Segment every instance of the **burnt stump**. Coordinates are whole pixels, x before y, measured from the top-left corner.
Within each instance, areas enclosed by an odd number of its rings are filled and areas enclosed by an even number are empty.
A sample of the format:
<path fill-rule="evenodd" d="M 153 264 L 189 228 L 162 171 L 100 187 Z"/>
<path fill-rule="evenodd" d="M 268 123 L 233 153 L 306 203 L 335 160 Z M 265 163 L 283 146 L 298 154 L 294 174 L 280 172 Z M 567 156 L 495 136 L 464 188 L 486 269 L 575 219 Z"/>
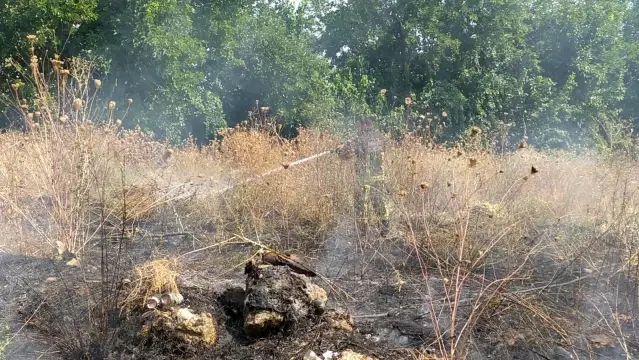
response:
<path fill-rule="evenodd" d="M 253 268 L 247 273 L 245 298 L 243 309 L 244 325 L 244 331 L 247 336 L 253 338 L 263 337 L 276 332 L 287 329 L 292 325 L 316 321 L 325 310 L 327 295 L 325 290 L 312 282 L 311 278 L 296 272 L 287 266 L 260 265 Z"/>

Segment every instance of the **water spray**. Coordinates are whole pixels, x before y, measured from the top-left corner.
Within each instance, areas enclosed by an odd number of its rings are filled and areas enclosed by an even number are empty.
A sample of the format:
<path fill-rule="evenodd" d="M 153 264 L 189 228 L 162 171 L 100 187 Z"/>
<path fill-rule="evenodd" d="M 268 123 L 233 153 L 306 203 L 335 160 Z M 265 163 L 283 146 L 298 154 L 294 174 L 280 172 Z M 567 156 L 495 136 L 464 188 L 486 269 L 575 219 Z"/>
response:
<path fill-rule="evenodd" d="M 211 192 L 217 195 L 236 188 L 245 184 L 251 183 L 261 179 L 267 177 L 295 166 L 298 166 L 308 162 L 325 156 L 336 152 L 341 147 L 336 147 L 336 148 L 312 155 L 280 166 L 276 168 L 272 169 L 253 177 L 250 177 L 230 185 L 225 186 L 215 190 Z M 189 191 L 172 199 L 174 200 L 180 200 L 188 197 L 194 195 L 194 191 Z M 179 185 L 169 192 L 167 196 L 177 190 L 186 186 L 191 186 L 196 185 L 192 182 Z"/>
<path fill-rule="evenodd" d="M 310 161 L 330 154 L 336 151 L 334 150 L 329 150 L 300 159 L 283 165 L 277 168 L 272 169 L 265 172 L 254 177 L 248 178 L 235 184 L 226 186 L 226 187 L 216 190 L 214 194 L 220 194 L 237 187 L 245 184 L 250 183 L 263 178 L 287 169 L 294 166 L 297 166 Z"/>

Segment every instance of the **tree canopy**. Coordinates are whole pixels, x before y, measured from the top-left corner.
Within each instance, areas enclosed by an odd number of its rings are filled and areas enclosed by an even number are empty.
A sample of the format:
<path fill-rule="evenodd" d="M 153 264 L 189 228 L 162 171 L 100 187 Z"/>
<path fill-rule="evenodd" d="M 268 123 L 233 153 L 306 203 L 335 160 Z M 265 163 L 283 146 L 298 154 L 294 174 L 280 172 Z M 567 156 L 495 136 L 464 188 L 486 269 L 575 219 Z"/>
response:
<path fill-rule="evenodd" d="M 639 12 L 631 0 L 401 0 L 301 0 L 298 5 L 286 0 L 126 0 L 29 0 L 5 2 L 0 9 L 0 60 L 0 92 L 8 94 L 10 84 L 20 78 L 19 62 L 28 57 L 27 34 L 36 34 L 41 53 L 88 57 L 98 64 L 95 76 L 101 78 L 110 99 L 134 99 L 127 125 L 138 125 L 176 141 L 192 133 L 203 141 L 214 134 L 217 128 L 245 121 L 257 102 L 288 126 L 307 125 L 339 127 L 352 115 L 375 114 L 389 127 L 399 127 L 407 116 L 394 116 L 410 107 L 411 117 L 429 113 L 442 128 L 445 137 L 454 137 L 472 125 L 488 129 L 507 127 L 513 136 L 527 135 L 532 143 L 553 147 L 585 145 L 610 138 L 615 126 L 631 126 L 639 121 Z"/>

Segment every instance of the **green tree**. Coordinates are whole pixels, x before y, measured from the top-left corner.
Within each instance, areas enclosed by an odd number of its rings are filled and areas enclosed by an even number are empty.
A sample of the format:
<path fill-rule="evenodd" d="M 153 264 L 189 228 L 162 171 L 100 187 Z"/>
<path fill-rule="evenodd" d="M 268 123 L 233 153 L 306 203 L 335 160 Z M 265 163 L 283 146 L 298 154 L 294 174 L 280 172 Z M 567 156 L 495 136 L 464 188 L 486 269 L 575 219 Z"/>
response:
<path fill-rule="evenodd" d="M 334 86 L 329 80 L 331 71 L 327 60 L 312 50 L 312 35 L 308 30 L 312 25 L 312 20 L 307 18 L 303 8 L 296 9 L 288 2 L 276 2 L 255 7 L 251 14 L 243 18 L 234 34 L 232 52 L 234 61 L 227 61 L 220 76 L 225 102 L 226 113 L 231 124 L 244 120 L 248 111 L 252 109 L 256 101 L 270 108 L 272 113 L 279 115 L 284 123 L 289 126 L 308 125 L 315 121 L 326 121 L 334 115 Z"/>

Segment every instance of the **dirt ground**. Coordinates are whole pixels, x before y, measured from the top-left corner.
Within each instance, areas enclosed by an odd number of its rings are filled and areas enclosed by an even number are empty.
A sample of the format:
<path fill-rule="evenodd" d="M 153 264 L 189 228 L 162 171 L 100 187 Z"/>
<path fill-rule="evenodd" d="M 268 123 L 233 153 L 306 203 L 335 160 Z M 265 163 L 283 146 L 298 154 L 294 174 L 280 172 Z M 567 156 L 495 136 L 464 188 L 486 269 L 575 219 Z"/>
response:
<path fill-rule="evenodd" d="M 449 302 L 445 301 L 444 278 L 432 273 L 425 282 L 422 267 L 405 243 L 391 240 L 373 249 L 361 249 L 346 220 L 328 235 L 321 247 L 305 254 L 323 278 L 316 280 L 329 294 L 328 308 L 345 308 L 352 314 L 356 328 L 354 332 L 333 331 L 323 322 L 301 323 L 266 339 L 255 340 L 244 337 L 236 293 L 244 287 L 243 262 L 255 251 L 250 245 L 240 244 L 216 247 L 191 253 L 200 246 L 186 236 L 159 238 L 148 236 L 132 240 L 126 253 L 126 268 L 152 259 L 181 254 L 179 285 L 185 299 L 184 305 L 198 312 L 205 311 L 213 314 L 220 328 L 218 344 L 211 350 L 180 348 L 138 335 L 143 315 L 138 312 L 125 317 L 116 315 L 111 327 L 113 338 L 104 352 L 94 343 L 87 324 L 92 321 L 83 296 L 85 288 L 100 285 L 100 253 L 97 247 L 82 260 L 80 267 L 65 265 L 66 259 L 51 260 L 4 254 L 0 256 L 0 312 L 0 319 L 12 325 L 12 332 L 17 334 L 7 350 L 6 359 L 53 359 L 66 358 L 51 345 L 61 341 L 66 349 L 95 349 L 89 358 L 130 359 L 301 359 L 310 349 L 319 355 L 327 351 L 338 352 L 348 349 L 380 359 L 415 359 L 414 353 L 428 354 L 437 351 L 435 318 L 440 329 L 449 326 Z M 627 351 L 613 338 L 605 337 L 593 348 L 591 335 L 598 328 L 596 316 L 581 316 L 573 334 L 556 333 L 553 329 L 529 328 L 508 314 L 525 313 L 525 309 L 507 312 L 503 309 L 517 308 L 517 300 L 510 299 L 497 306 L 487 319 L 479 319 L 472 333 L 467 359 L 564 359 L 578 358 L 603 359 L 631 359 L 639 346 L 630 337 L 625 342 Z M 535 268 L 543 279 L 549 271 L 558 274 L 555 282 L 567 285 L 550 288 L 540 296 L 557 305 L 560 293 L 562 302 L 573 301 L 568 307 L 582 310 L 599 300 L 592 292 L 600 294 L 612 284 L 632 286 L 631 280 L 583 273 L 581 264 L 566 264 L 560 271 L 558 263 L 535 259 Z M 462 299 L 459 313 L 461 318 L 468 314 L 473 302 Z M 470 286 L 464 294 L 472 300 L 474 289 Z M 623 325 L 632 328 L 634 319 Z M 531 283 L 521 284 L 534 289 Z"/>
<path fill-rule="evenodd" d="M 430 334 L 412 319 L 419 313 L 419 296 L 409 289 L 396 292 L 386 277 L 387 270 L 371 262 L 372 271 L 362 268 L 340 248 L 339 254 L 348 257 L 330 259 L 324 255 L 324 261 L 315 261 L 320 271 L 326 272 L 325 279 L 316 282 L 329 292 L 329 307 L 347 308 L 353 314 L 357 330 L 351 333 L 331 331 L 324 322 L 301 324 L 266 339 L 252 340 L 245 337 L 242 330 L 241 307 L 229 303 L 234 290 L 243 289 L 245 278 L 241 261 L 255 250 L 245 245 L 234 245 L 184 256 L 181 260 L 179 286 L 185 300 L 183 305 L 198 312 L 205 311 L 214 315 L 221 329 L 218 344 L 213 350 L 203 353 L 175 352 L 138 336 L 142 315 L 138 313 L 117 319 L 115 341 L 110 347 L 110 358 L 160 359 L 165 358 L 256 359 L 279 359 L 302 358 L 310 349 L 319 355 L 327 351 L 338 352 L 349 349 L 381 359 L 397 359 L 410 357 L 405 348 L 419 348 Z M 2 298 L 2 319 L 12 324 L 12 333 L 18 333 L 7 350 L 7 359 L 50 359 L 65 358 L 51 345 L 63 337 L 66 347 L 86 347 L 86 344 L 68 344 L 69 339 L 80 337 L 90 316 L 82 299 L 84 287 L 100 282 L 100 255 L 97 247 L 82 259 L 80 267 L 64 265 L 67 259 L 43 259 L 4 254 L 0 258 L 0 266 L 5 270 L 0 278 L 0 286 Z M 180 237 L 161 241 L 151 238 L 132 243 L 127 252 L 126 266 L 131 267 L 148 260 L 187 253 L 193 250 L 192 243 Z M 91 358 L 99 358 L 105 355 L 93 353 Z M 371 273 L 375 276 L 367 278 L 362 271 Z M 327 251 L 321 248 L 313 257 Z M 338 266 L 340 271 L 331 273 Z M 21 325 L 28 320 L 28 326 Z"/>

